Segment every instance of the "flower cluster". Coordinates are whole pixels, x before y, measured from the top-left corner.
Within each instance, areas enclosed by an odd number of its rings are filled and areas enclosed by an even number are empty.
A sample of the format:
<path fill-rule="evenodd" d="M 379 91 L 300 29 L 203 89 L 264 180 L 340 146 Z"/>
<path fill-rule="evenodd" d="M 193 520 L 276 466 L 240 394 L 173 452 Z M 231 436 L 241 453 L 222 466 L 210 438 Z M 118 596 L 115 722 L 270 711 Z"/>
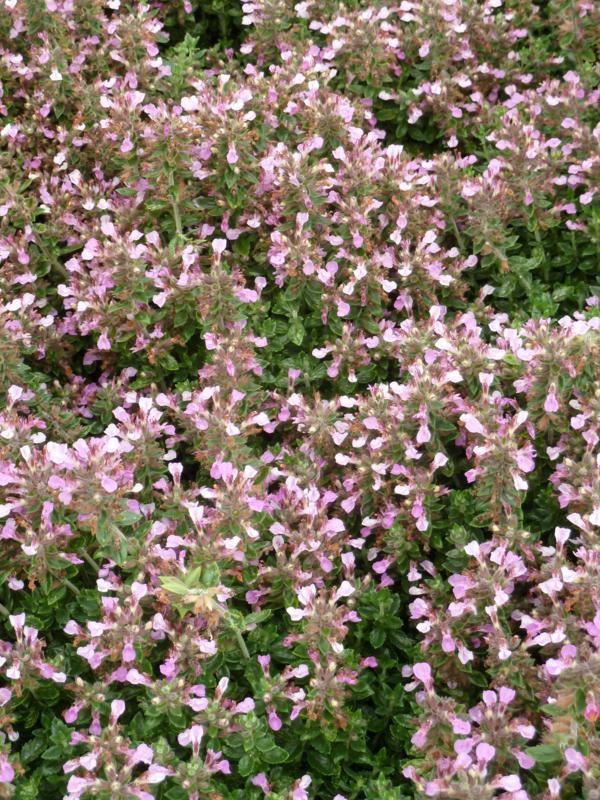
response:
<path fill-rule="evenodd" d="M 600 614 L 598 539 L 600 524 L 600 304 L 596 279 L 600 225 L 596 199 L 600 166 L 598 7 L 588 0 L 430 0 L 374 1 L 250 0 L 239 5 L 193 0 L 0 0 L 0 798 L 164 800 L 395 800 L 424 797 L 488 800 L 599 800 Z"/>

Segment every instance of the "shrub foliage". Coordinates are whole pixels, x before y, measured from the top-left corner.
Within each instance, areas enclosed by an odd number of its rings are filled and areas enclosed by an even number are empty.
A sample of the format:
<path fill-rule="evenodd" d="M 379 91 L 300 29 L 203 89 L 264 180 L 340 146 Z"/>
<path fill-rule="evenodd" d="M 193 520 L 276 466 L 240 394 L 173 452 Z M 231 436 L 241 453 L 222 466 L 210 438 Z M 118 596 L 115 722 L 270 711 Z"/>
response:
<path fill-rule="evenodd" d="M 0 0 L 0 797 L 18 800 L 261 800 L 406 800 L 424 797 L 463 800 L 598 800 L 600 781 L 600 473 L 599 100 L 600 5 L 587 0 L 404 0 L 398 3 L 319 0 L 183 0 Z"/>

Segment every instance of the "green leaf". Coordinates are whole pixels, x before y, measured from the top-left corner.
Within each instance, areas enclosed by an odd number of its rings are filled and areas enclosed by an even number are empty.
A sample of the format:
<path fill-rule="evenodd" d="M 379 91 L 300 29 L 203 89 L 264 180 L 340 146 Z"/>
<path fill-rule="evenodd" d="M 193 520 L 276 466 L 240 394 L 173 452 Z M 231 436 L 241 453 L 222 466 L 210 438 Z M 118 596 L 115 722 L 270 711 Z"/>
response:
<path fill-rule="evenodd" d="M 189 793 L 180 787 L 176 786 L 168 789 L 164 794 L 165 800 L 189 800 Z"/>
<path fill-rule="evenodd" d="M 373 648 L 378 649 L 383 646 L 386 640 L 387 636 L 386 632 L 383 628 L 377 627 L 372 629 L 369 635 L 369 642 Z"/>
<path fill-rule="evenodd" d="M 254 764 L 252 760 L 249 756 L 245 755 L 238 761 L 237 767 L 237 771 L 242 777 L 246 777 L 250 775 L 254 772 Z"/>
<path fill-rule="evenodd" d="M 273 745 L 270 749 L 262 752 L 262 756 L 265 762 L 269 764 L 281 764 L 286 762 L 289 757 L 289 753 L 279 746 Z"/>
<path fill-rule="evenodd" d="M 184 582 L 177 578 L 169 576 L 160 576 L 159 580 L 163 589 L 176 595 L 183 596 L 189 593 L 190 587 Z"/>
<path fill-rule="evenodd" d="M 220 569 L 218 564 L 206 564 L 202 569 L 202 584 L 206 587 L 212 587 L 218 585 L 220 581 Z"/>
<path fill-rule="evenodd" d="M 121 526 L 130 526 L 136 523 L 142 518 L 140 514 L 129 511 L 125 511 L 124 513 L 119 516 L 118 521 Z"/>
<path fill-rule="evenodd" d="M 289 341 L 298 346 L 302 344 L 305 335 L 305 331 L 303 325 L 298 318 L 292 320 L 288 330 L 288 337 Z"/>
<path fill-rule="evenodd" d="M 47 739 L 37 737 L 25 743 L 19 754 L 20 761 L 25 765 L 37 759 L 44 751 L 48 743 Z"/>
<path fill-rule="evenodd" d="M 312 736 L 309 741 L 310 745 L 316 750 L 324 755 L 328 755 L 331 751 L 331 742 L 326 739 L 322 736 Z"/>
<path fill-rule="evenodd" d="M 166 370 L 171 371 L 177 371 L 180 367 L 180 363 L 172 354 L 166 353 L 161 355 L 160 360 L 160 366 Z"/>
<path fill-rule="evenodd" d="M 337 771 L 335 763 L 328 757 L 318 752 L 312 750 L 307 753 L 307 759 L 310 766 L 317 774 L 332 775 Z"/>
<path fill-rule="evenodd" d="M 183 578 L 183 581 L 188 588 L 197 587 L 199 584 L 202 577 L 203 571 L 202 565 L 192 569 L 185 574 Z"/>
<path fill-rule="evenodd" d="M 562 754 L 558 747 L 548 744 L 541 744 L 526 749 L 527 754 L 535 758 L 538 763 L 554 763 L 562 760 Z"/>
<path fill-rule="evenodd" d="M 60 698 L 60 689 L 55 684 L 49 683 L 41 685 L 35 690 L 35 694 L 38 699 L 42 701 L 43 704 L 48 705 L 53 704 Z"/>
<path fill-rule="evenodd" d="M 44 752 L 42 756 L 42 760 L 58 760 L 62 758 L 65 754 L 65 749 L 59 745 L 53 745 Z"/>
<path fill-rule="evenodd" d="M 98 542 L 103 546 L 109 545 L 113 539 L 113 526 L 108 516 L 105 512 L 101 512 L 98 518 L 96 529 L 96 537 Z"/>
<path fill-rule="evenodd" d="M 260 623 L 265 621 L 271 617 L 272 611 L 269 609 L 264 609 L 260 611 L 252 613 L 244 617 L 243 623 L 245 627 L 252 625 L 256 625 Z"/>
<path fill-rule="evenodd" d="M 233 248 L 235 253 L 246 257 L 250 254 L 251 239 L 248 235 L 244 235 L 235 240 Z"/>
<path fill-rule="evenodd" d="M 15 800 L 40 800 L 40 785 L 42 778 L 41 771 L 36 770 L 36 772 L 28 778 L 23 778 L 18 781 L 15 797 Z"/>

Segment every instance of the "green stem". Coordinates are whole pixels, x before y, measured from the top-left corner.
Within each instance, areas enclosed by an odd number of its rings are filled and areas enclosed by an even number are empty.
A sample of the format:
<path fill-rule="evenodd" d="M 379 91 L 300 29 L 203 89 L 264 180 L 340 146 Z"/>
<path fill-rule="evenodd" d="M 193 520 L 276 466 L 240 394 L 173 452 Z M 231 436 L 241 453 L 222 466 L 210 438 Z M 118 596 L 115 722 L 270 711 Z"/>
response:
<path fill-rule="evenodd" d="M 169 192 L 171 205 L 175 224 L 176 232 L 179 237 L 183 236 L 183 227 L 179 207 L 173 192 L 175 188 L 175 182 L 174 175 L 171 171 L 169 174 L 169 187 L 171 191 Z"/>
<path fill-rule="evenodd" d="M 89 554 L 85 548 L 82 548 L 80 552 L 83 558 L 94 570 L 97 574 L 99 571 L 99 565 L 95 561 Z"/>
<path fill-rule="evenodd" d="M 79 595 L 80 593 L 80 589 L 71 582 L 68 578 L 64 577 L 63 576 L 63 581 L 65 584 L 74 594 Z"/>
<path fill-rule="evenodd" d="M 228 45 L 228 19 L 224 13 L 220 13 L 218 17 L 219 21 L 219 25 L 221 36 L 220 37 L 226 48 Z"/>
<path fill-rule="evenodd" d="M 453 230 L 460 249 L 463 254 L 465 253 L 465 246 L 464 241 L 453 215 L 450 217 Z"/>
<path fill-rule="evenodd" d="M 56 578 L 69 588 L 74 594 L 79 595 L 81 590 L 71 582 L 66 576 L 58 574 L 53 570 L 49 569 L 50 573 Z"/>
<path fill-rule="evenodd" d="M 544 280 L 546 284 L 549 282 L 549 267 L 544 248 L 538 223 L 536 218 L 534 229 L 534 235 L 536 243 L 538 246 L 541 253 L 542 259 L 542 264 Z"/>
<path fill-rule="evenodd" d="M 10 614 L 9 610 L 1 603 L 0 604 L 0 614 L 1 614 L 8 617 Z"/>
<path fill-rule="evenodd" d="M 43 242 L 42 237 L 38 235 L 36 241 L 37 246 L 44 257 L 53 267 L 62 278 L 68 281 L 71 276 L 64 266 L 55 255 L 50 253 Z"/>
<path fill-rule="evenodd" d="M 235 627 L 233 627 L 234 634 L 237 641 L 239 647 L 245 659 L 250 660 L 250 654 L 240 631 Z"/>

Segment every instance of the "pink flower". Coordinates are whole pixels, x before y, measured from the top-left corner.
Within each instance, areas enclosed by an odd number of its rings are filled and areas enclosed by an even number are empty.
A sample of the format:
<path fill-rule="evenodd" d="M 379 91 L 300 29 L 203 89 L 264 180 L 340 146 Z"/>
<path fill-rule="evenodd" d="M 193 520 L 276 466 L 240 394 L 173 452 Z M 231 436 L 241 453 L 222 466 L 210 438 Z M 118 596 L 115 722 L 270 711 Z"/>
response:
<path fill-rule="evenodd" d="M 499 699 L 502 704 L 507 705 L 511 703 L 516 697 L 516 693 L 514 689 L 507 687 L 501 687 L 499 690 Z"/>
<path fill-rule="evenodd" d="M 99 350 L 106 351 L 111 350 L 111 343 L 106 332 L 102 332 L 98 339 L 97 345 Z"/>
<path fill-rule="evenodd" d="M 154 757 L 152 748 L 143 743 L 138 745 L 128 759 L 128 763 L 132 766 L 140 763 L 151 764 Z"/>
<path fill-rule="evenodd" d="M 15 776 L 15 772 L 12 766 L 9 762 L 7 757 L 4 753 L 0 753 L 0 781 L 8 784 L 12 782 Z"/>
<path fill-rule="evenodd" d="M 507 776 L 499 777 L 494 779 L 491 784 L 494 788 L 500 788 L 507 792 L 518 792 L 521 788 L 521 781 L 517 775 L 509 775 Z"/>
<path fill-rule="evenodd" d="M 125 154 L 129 152 L 134 149 L 134 145 L 128 133 L 124 139 L 120 147 L 120 152 Z"/>
<path fill-rule="evenodd" d="M 218 239 L 212 240 L 212 248 L 214 253 L 218 256 L 222 255 L 225 251 L 227 247 L 227 239 Z"/>
<path fill-rule="evenodd" d="M 484 767 L 494 758 L 496 751 L 494 747 L 484 742 L 482 742 L 476 746 L 476 756 L 479 763 Z"/>
<path fill-rule="evenodd" d="M 516 748 L 511 751 L 517 760 L 522 769 L 530 769 L 534 767 L 536 763 L 535 759 L 529 755 Z"/>
<path fill-rule="evenodd" d="M 556 396 L 555 387 L 553 383 L 550 388 L 547 396 L 544 403 L 544 410 L 548 413 L 554 413 L 558 411 L 560 407 Z"/>
<path fill-rule="evenodd" d="M 349 304 L 344 301 L 340 300 L 337 303 L 337 317 L 343 317 L 347 316 L 350 312 L 351 308 Z"/>
<path fill-rule="evenodd" d="M 587 760 L 583 754 L 573 748 L 566 748 L 564 754 L 566 762 L 566 768 L 568 773 L 580 771 L 586 772 L 588 768 Z"/>
<path fill-rule="evenodd" d="M 93 778 L 82 778 L 74 775 L 70 777 L 67 786 L 67 792 L 75 797 L 79 798 L 95 781 Z"/>
<path fill-rule="evenodd" d="M 198 110 L 200 106 L 199 101 L 197 96 L 183 96 L 180 101 L 183 110 L 189 113 Z"/>
<path fill-rule="evenodd" d="M 237 163 L 239 159 L 236 149 L 234 144 L 230 144 L 227 154 L 227 164 L 233 165 Z"/>
<path fill-rule="evenodd" d="M 433 688 L 432 672 L 431 667 L 427 662 L 418 662 L 413 665 L 413 675 L 424 684 L 425 688 L 429 691 Z"/>
<path fill-rule="evenodd" d="M 123 700 L 117 699 L 112 701 L 111 706 L 111 713 L 110 718 L 112 724 L 115 724 L 125 711 L 125 704 Z"/>
<path fill-rule="evenodd" d="M 63 718 L 67 724 L 71 724 L 77 720 L 80 711 L 83 707 L 83 702 L 79 702 L 74 704 L 63 712 Z"/>
<path fill-rule="evenodd" d="M 104 490 L 108 493 L 112 493 L 116 491 L 118 487 L 118 483 L 114 479 L 109 476 L 101 476 L 101 485 Z"/>
<path fill-rule="evenodd" d="M 251 712 L 255 707 L 255 701 L 250 697 L 248 697 L 236 704 L 235 709 L 235 714 L 246 714 Z"/>
<path fill-rule="evenodd" d="M 292 800 L 308 800 L 309 796 L 306 790 L 310 785 L 312 781 L 311 776 L 305 775 L 295 783 L 292 792 Z"/>
<path fill-rule="evenodd" d="M 181 746 L 192 746 L 192 750 L 194 757 L 198 756 L 202 739 L 204 734 L 204 728 L 200 725 L 192 725 L 191 727 L 185 730 L 178 735 L 178 741 Z"/>
<path fill-rule="evenodd" d="M 377 668 L 378 664 L 377 660 L 374 656 L 369 656 L 362 659 L 359 665 L 364 668 L 369 668 L 373 669 Z"/>
<path fill-rule="evenodd" d="M 334 603 L 343 598 L 349 597 L 355 593 L 355 589 L 350 582 L 345 580 L 341 584 L 334 594 L 333 597 Z"/>
<path fill-rule="evenodd" d="M 270 786 L 267 779 L 265 773 L 259 773 L 251 779 L 252 785 L 259 787 L 267 795 L 270 791 Z"/>
<path fill-rule="evenodd" d="M 163 766 L 156 764 L 152 764 L 144 774 L 141 777 L 150 784 L 156 784 L 161 783 L 169 776 L 173 774 L 171 770 Z"/>
<path fill-rule="evenodd" d="M 473 414 L 468 413 L 462 414 L 460 418 L 463 423 L 465 427 L 470 433 L 479 434 L 485 434 L 485 429 L 483 425 L 476 418 Z"/>
<path fill-rule="evenodd" d="M 268 713 L 268 723 L 271 729 L 275 731 L 280 730 L 282 726 L 282 722 L 278 715 L 277 715 L 276 711 L 273 710 Z"/>

